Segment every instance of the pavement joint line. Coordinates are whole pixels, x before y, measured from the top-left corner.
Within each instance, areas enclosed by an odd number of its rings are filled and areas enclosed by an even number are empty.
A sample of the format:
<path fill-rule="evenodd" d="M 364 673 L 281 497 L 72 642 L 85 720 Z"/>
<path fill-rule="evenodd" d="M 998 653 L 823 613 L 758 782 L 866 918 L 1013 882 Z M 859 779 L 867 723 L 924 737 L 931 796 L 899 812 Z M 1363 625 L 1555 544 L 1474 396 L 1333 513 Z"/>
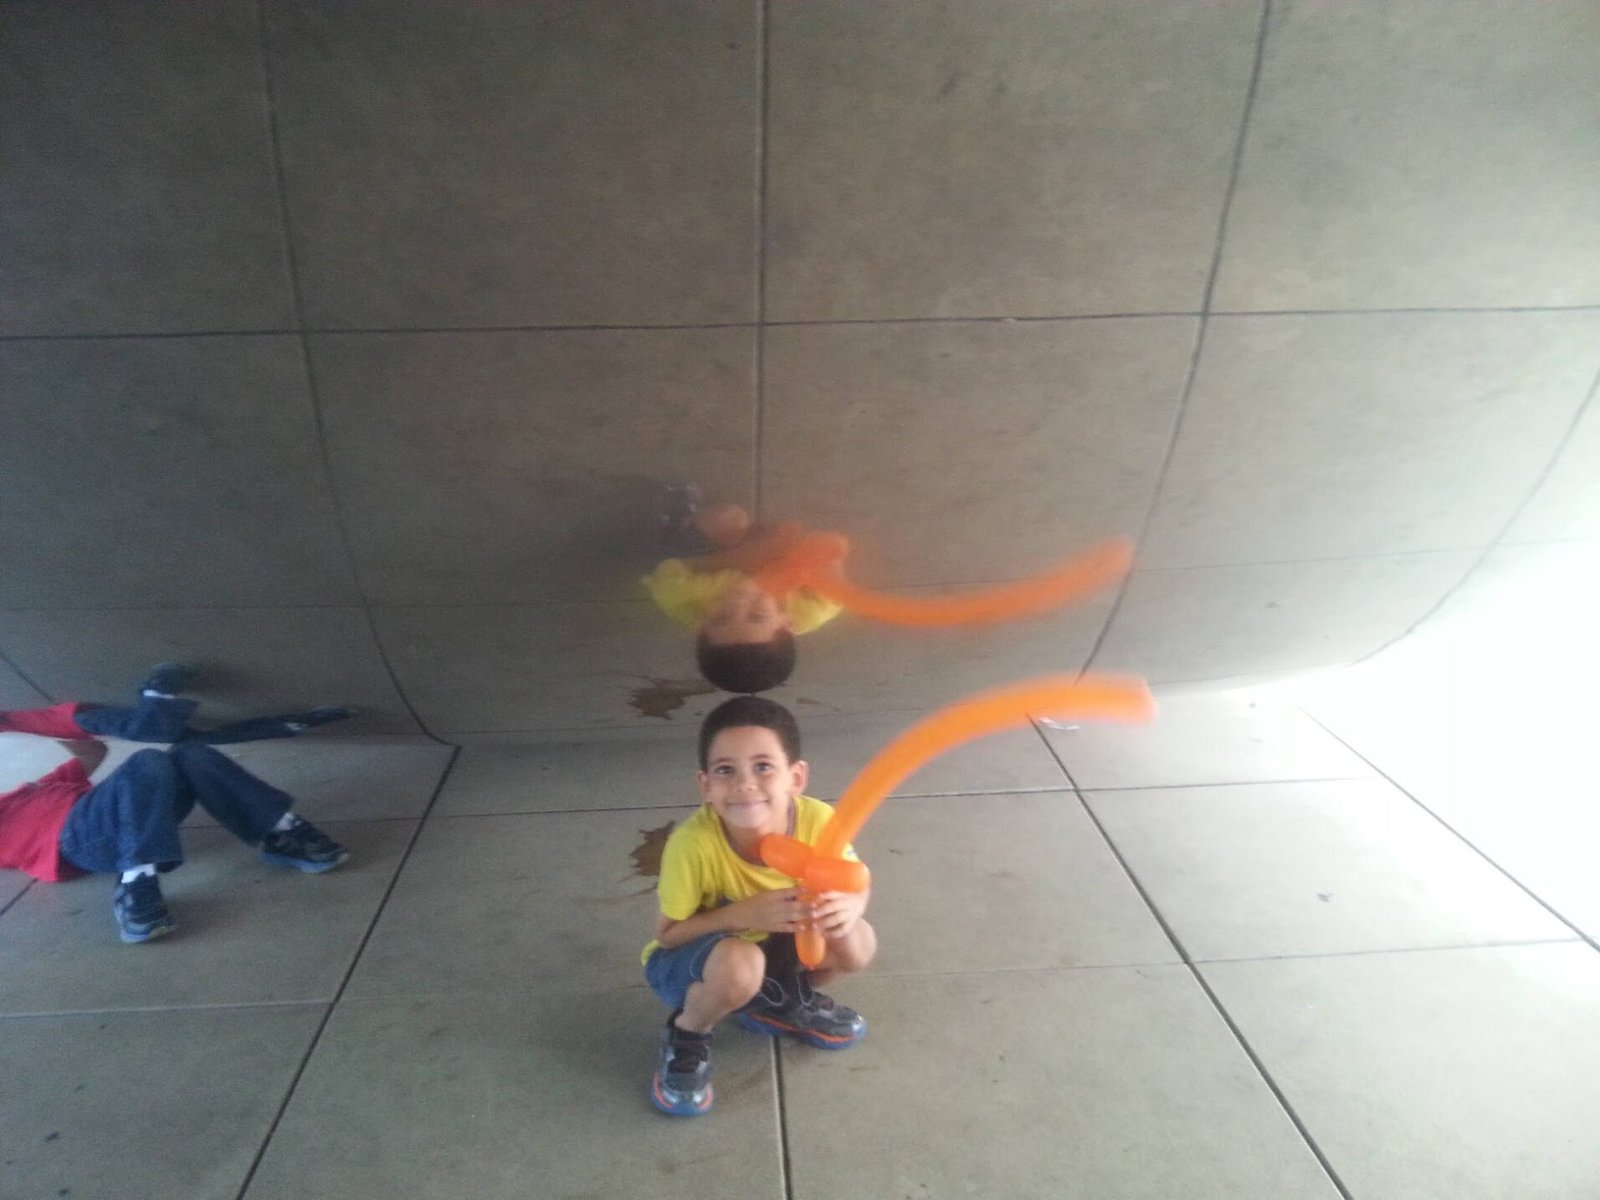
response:
<path fill-rule="evenodd" d="M 244 1200 L 327 1027 L 360 963 L 362 957 L 427 823 L 429 814 L 437 802 L 461 753 L 460 747 L 455 747 L 445 764 L 426 807 L 397 863 L 364 931 L 351 956 L 342 978 L 311 1037 L 266 1131 L 239 1185 L 235 1200 Z"/>
<path fill-rule="evenodd" d="M 1204 976 L 1178 935 L 1129 864 L 1074 781 L 1081 806 L 1155 921 L 1181 958 L 1182 964 L 1210 1003 L 1302 1139 L 1324 1171 L 1329 1181 L 1344 1200 L 1355 1199 L 1280 1085 Z M 1035 729 L 1049 746 L 1041 727 L 1035 721 Z M 1071 772 L 1058 756 L 1058 761 L 1071 779 Z M 1262 35 L 1264 39 L 1266 6 L 1264 6 Z"/>

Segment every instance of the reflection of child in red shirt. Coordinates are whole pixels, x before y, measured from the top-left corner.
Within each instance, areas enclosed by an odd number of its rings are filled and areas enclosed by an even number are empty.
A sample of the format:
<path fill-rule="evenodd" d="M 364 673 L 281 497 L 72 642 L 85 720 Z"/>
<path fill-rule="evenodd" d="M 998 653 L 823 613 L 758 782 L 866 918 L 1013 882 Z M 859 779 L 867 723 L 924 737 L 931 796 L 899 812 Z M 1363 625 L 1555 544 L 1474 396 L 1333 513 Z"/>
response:
<path fill-rule="evenodd" d="M 349 856 L 341 846 L 290 811 L 293 800 L 211 748 L 215 744 L 292 736 L 311 727 L 351 715 L 349 709 L 333 708 L 247 720 L 202 731 L 189 726 L 197 703 L 174 696 L 187 673 L 171 663 L 153 670 L 134 708 L 63 703 L 40 709 L 0 712 L 0 730 L 57 738 L 73 757 L 41 778 L 0 796 L 0 868 L 19 869 L 41 881 L 56 882 L 89 872 L 118 872 L 112 907 L 123 941 L 142 942 L 174 929 L 156 875 L 183 862 L 178 826 L 196 803 L 244 841 L 259 846 L 264 861 L 310 872 L 330 870 Z M 97 735 L 171 743 L 170 750 L 140 750 L 97 785 L 89 778 L 107 754 Z"/>

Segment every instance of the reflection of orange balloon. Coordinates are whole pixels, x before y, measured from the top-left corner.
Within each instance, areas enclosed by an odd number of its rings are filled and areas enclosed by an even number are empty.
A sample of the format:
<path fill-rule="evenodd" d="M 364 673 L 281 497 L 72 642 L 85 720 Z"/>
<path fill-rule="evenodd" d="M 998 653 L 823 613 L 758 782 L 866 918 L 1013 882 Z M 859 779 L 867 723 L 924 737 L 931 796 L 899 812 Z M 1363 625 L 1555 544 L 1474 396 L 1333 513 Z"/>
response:
<path fill-rule="evenodd" d="M 934 713 L 900 734 L 872 759 L 845 790 L 814 846 L 783 835 L 762 837 L 759 853 L 766 864 L 797 880 L 807 895 L 829 890 L 860 891 L 867 887 L 866 867 L 843 858 L 844 851 L 879 804 L 898 784 L 940 753 L 962 743 L 1027 721 L 1034 713 L 1082 719 L 1145 722 L 1154 718 L 1155 704 L 1142 680 L 1127 677 L 1062 675 L 1033 680 L 986 691 Z M 808 928 L 795 934 L 799 957 L 807 967 L 820 963 L 825 947 L 821 932 Z"/>
<path fill-rule="evenodd" d="M 1111 539 L 1045 573 L 1032 578 L 968 592 L 924 598 L 900 596 L 860 587 L 844 577 L 842 563 L 849 550 L 848 540 L 839 534 L 815 533 L 806 536 L 779 561 L 756 575 L 756 582 L 770 593 L 782 596 L 802 585 L 859 615 L 887 623 L 914 626 L 936 626 L 989 623 L 1035 615 L 1086 596 L 1121 579 L 1132 566 L 1133 545 L 1125 539 Z"/>

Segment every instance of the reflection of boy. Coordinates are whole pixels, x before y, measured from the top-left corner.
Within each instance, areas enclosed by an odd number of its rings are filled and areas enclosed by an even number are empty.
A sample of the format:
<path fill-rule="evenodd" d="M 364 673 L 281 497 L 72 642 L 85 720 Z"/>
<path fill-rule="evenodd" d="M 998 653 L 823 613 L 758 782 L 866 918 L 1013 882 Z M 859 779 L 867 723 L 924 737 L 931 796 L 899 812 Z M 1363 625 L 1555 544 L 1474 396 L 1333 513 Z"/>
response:
<path fill-rule="evenodd" d="M 806 531 L 797 522 L 783 522 L 768 528 L 755 526 L 746 510 L 732 504 L 686 513 L 682 523 L 716 547 L 712 553 L 664 560 L 642 583 L 659 606 L 672 618 L 698 629 L 697 658 L 703 678 L 723 690 L 748 693 L 766 690 L 787 681 L 795 662 L 795 635 L 811 632 L 837 615 L 841 606 L 802 587 L 777 600 L 755 584 L 752 577 L 790 551 Z"/>
<path fill-rule="evenodd" d="M 117 872 L 112 908 L 123 942 L 141 942 L 171 932 L 174 927 L 156 876 L 183 863 L 179 826 L 196 803 L 242 840 L 259 847 L 264 861 L 316 874 L 333 868 L 349 857 L 344 848 L 290 811 L 292 800 L 210 747 L 214 744 L 292 736 L 314 726 L 351 715 L 349 709 L 331 708 L 243 721 L 202 731 L 188 726 L 197 702 L 176 697 L 188 673 L 173 664 L 163 664 L 146 680 L 137 705 L 132 708 L 65 703 L 41 709 L 0 712 L 0 730 L 58 738 L 74 757 L 42 778 L 0 796 L 0 868 L 17 868 L 44 882 L 56 882 L 89 872 Z M 107 754 L 97 735 L 172 743 L 170 750 L 141 749 L 97 785 L 89 778 Z"/>
<path fill-rule="evenodd" d="M 701 1115 L 711 1108 L 710 1053 L 713 1028 L 726 1015 L 757 1032 L 788 1035 L 824 1049 L 843 1049 L 861 1040 L 867 1025 L 860 1016 L 810 986 L 862 969 L 876 954 L 876 934 L 864 918 L 868 893 L 823 892 L 805 912 L 793 881 L 761 863 L 757 847 L 766 833 L 788 834 L 813 845 L 833 812 L 827 804 L 802 794 L 808 775 L 795 720 L 785 707 L 760 697 L 739 696 L 722 704 L 706 718 L 699 737 L 700 787 L 705 804 L 670 834 L 662 855 L 655 936 L 642 955 L 648 984 L 673 1011 L 664 1029 L 650 1097 L 657 1108 L 672 1115 Z M 803 970 L 795 954 L 793 932 L 811 920 L 825 936 L 825 954 L 817 969 Z"/>

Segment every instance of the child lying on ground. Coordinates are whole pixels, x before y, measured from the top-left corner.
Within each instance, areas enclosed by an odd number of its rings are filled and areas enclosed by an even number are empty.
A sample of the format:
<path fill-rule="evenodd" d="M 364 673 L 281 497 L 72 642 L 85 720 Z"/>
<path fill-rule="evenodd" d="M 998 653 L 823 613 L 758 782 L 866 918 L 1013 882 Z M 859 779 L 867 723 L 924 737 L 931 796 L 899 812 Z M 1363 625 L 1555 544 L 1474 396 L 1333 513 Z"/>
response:
<path fill-rule="evenodd" d="M 48 775 L 0 796 L 0 868 L 19 869 L 41 881 L 54 882 L 93 872 L 117 873 L 112 911 L 123 942 L 138 943 L 169 933 L 176 927 L 162 896 L 158 875 L 183 863 L 179 826 L 196 803 L 245 843 L 259 847 L 263 861 L 312 873 L 328 871 L 348 859 L 348 851 L 291 811 L 292 800 L 210 747 L 214 744 L 293 736 L 311 727 L 351 715 L 349 709 L 331 708 L 248 720 L 199 731 L 188 725 L 198 703 L 177 697 L 189 674 L 176 664 L 163 664 L 151 672 L 134 707 L 98 706 L 75 703 L 0 713 L 0 730 L 57 738 L 74 756 Z M 170 750 L 139 750 L 98 785 L 89 780 L 107 752 L 95 735 L 171 744 Z"/>

